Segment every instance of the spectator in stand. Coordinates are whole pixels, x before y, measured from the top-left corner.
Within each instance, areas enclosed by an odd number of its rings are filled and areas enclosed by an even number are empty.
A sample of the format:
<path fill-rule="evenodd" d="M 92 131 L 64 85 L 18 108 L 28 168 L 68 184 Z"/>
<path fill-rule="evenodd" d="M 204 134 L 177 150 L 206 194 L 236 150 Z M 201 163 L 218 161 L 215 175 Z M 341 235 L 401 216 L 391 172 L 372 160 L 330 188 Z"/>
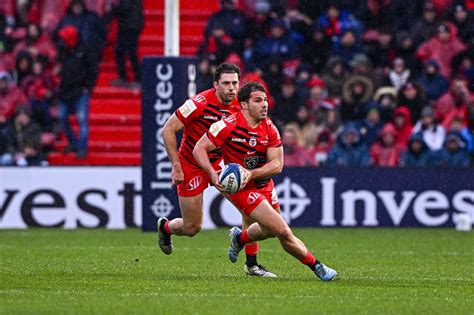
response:
<path fill-rule="evenodd" d="M 464 126 L 464 121 L 461 117 L 456 117 L 456 118 L 452 120 L 449 132 L 455 132 L 461 134 L 466 143 L 466 148 L 470 154 L 474 151 L 474 134 L 469 131 L 469 128 Z"/>
<path fill-rule="evenodd" d="M 433 162 L 433 154 L 424 141 L 423 136 L 419 133 L 415 133 L 409 138 L 408 149 L 402 154 L 400 162 L 400 166 L 405 167 L 424 167 L 431 166 Z"/>
<path fill-rule="evenodd" d="M 465 43 L 472 46 L 474 45 L 474 15 L 472 11 L 467 11 L 465 4 L 459 1 L 455 6 L 450 19 L 453 24 L 457 27 L 459 34 L 459 38 Z"/>
<path fill-rule="evenodd" d="M 16 60 L 14 74 L 15 81 L 17 86 L 24 88 L 23 83 L 24 85 L 24 79 L 30 75 L 32 71 L 33 59 L 29 53 L 25 51 L 22 51 L 17 54 Z"/>
<path fill-rule="evenodd" d="M 256 43 L 255 56 L 256 65 L 261 69 L 266 69 L 270 57 L 277 57 L 284 61 L 290 60 L 299 56 L 298 48 L 291 36 L 287 33 L 284 21 L 277 19 L 272 24 L 269 35 Z"/>
<path fill-rule="evenodd" d="M 393 116 L 394 109 L 396 108 L 396 96 L 397 94 L 395 88 L 389 86 L 385 86 L 376 90 L 375 94 L 373 98 L 373 104 L 368 104 L 378 108 L 380 112 L 380 118 L 382 123 L 386 123 L 392 120 Z"/>
<path fill-rule="evenodd" d="M 380 119 L 380 112 L 379 108 L 376 103 L 372 103 L 367 106 L 367 114 L 365 119 L 358 122 L 357 126 L 360 132 L 364 142 L 369 146 L 375 143 L 383 126 L 383 124 Z"/>
<path fill-rule="evenodd" d="M 411 30 L 411 36 L 413 39 L 415 46 L 417 46 L 433 37 L 436 33 L 439 25 L 439 21 L 437 19 L 437 13 L 434 6 L 431 2 L 426 2 L 424 5 L 422 17 L 418 21 L 412 25 Z"/>
<path fill-rule="evenodd" d="M 408 140 L 412 132 L 413 127 L 410 112 L 408 108 L 403 106 L 399 106 L 401 107 L 396 108 L 393 115 L 393 122 L 396 132 L 396 138 L 397 144 L 404 148 L 407 146 Z"/>
<path fill-rule="evenodd" d="M 427 103 L 423 89 L 415 82 L 409 81 L 402 88 L 398 93 L 397 101 L 400 106 L 405 106 L 410 110 L 410 114 L 413 121 L 419 120 L 421 111 L 427 104 Z"/>
<path fill-rule="evenodd" d="M 77 152 L 77 159 L 85 159 L 87 155 L 87 144 L 89 131 L 88 124 L 88 113 L 90 96 L 95 85 L 98 71 L 98 62 L 96 58 L 96 54 L 86 46 L 82 44 L 78 31 L 73 25 L 68 25 L 59 31 L 60 61 L 62 65 L 62 79 L 60 83 L 58 99 L 59 101 L 59 113 L 69 144 L 65 152 Z M 74 112 L 76 114 L 79 125 L 79 138 L 77 138 L 72 130 L 69 120 L 69 115 Z"/>
<path fill-rule="evenodd" d="M 28 104 L 28 100 L 27 98 L 21 89 L 15 86 L 9 73 L 5 72 L 0 72 L 0 121 L 8 120 L 12 118 L 18 106 Z"/>
<path fill-rule="evenodd" d="M 284 126 L 282 134 L 282 144 L 284 151 L 284 161 L 285 167 L 292 166 L 305 166 L 306 162 L 305 157 L 305 152 L 302 146 L 301 132 L 297 124 L 293 123 Z"/>
<path fill-rule="evenodd" d="M 415 125 L 412 132 L 421 134 L 426 145 L 433 151 L 440 150 L 443 146 L 446 134 L 445 128 L 437 123 L 434 110 L 428 106 L 422 110 L 421 114 L 421 118 Z"/>
<path fill-rule="evenodd" d="M 202 58 L 207 58 L 214 64 L 218 64 L 223 63 L 226 58 L 237 48 L 234 45 L 234 40 L 229 35 L 225 33 L 224 27 L 217 25 L 212 31 L 210 36 L 201 44 L 198 55 Z"/>
<path fill-rule="evenodd" d="M 325 88 L 325 82 L 318 77 L 312 77 L 307 83 L 309 90 L 309 94 L 306 102 L 306 106 L 308 109 L 311 117 L 310 120 L 315 122 L 319 125 L 327 120 L 326 110 L 334 107 L 332 100 L 328 99 L 327 91 Z"/>
<path fill-rule="evenodd" d="M 367 54 L 378 72 L 382 72 L 386 68 L 390 68 L 395 58 L 396 54 L 393 43 L 393 35 L 390 29 L 386 28 L 379 29 L 377 40 L 372 44 L 368 46 L 368 52 Z"/>
<path fill-rule="evenodd" d="M 466 143 L 463 138 L 459 133 L 453 132 L 447 135 L 446 138 L 443 149 L 437 152 L 436 153 L 436 158 L 435 162 L 436 166 L 462 167 L 468 167 L 470 164 L 470 157 L 468 152 L 466 148 Z"/>
<path fill-rule="evenodd" d="M 267 68 L 265 70 L 262 75 L 262 79 L 267 83 L 269 90 L 268 90 L 273 97 L 277 95 L 280 92 L 283 81 L 284 76 L 283 71 L 283 66 L 282 62 L 279 57 L 270 57 Z"/>
<path fill-rule="evenodd" d="M 370 147 L 370 155 L 373 162 L 373 165 L 381 167 L 395 167 L 399 165 L 400 157 L 403 151 L 403 147 L 396 142 L 396 130 L 392 123 L 387 123 L 380 132 L 378 141 Z"/>
<path fill-rule="evenodd" d="M 204 91 L 213 87 L 214 78 L 213 77 L 213 72 L 211 66 L 211 65 L 208 59 L 204 58 L 199 61 L 197 69 L 198 71 L 199 76 L 199 80 L 196 81 L 196 90 L 199 91 Z"/>
<path fill-rule="evenodd" d="M 113 81 L 113 85 L 136 88 L 140 88 L 141 76 L 140 67 L 137 50 L 138 50 L 138 43 L 140 34 L 144 27 L 144 20 L 142 4 L 142 0 L 121 0 L 110 8 L 108 8 L 110 16 L 114 16 L 117 17 L 119 27 L 115 49 L 115 58 L 118 69 L 119 76 L 119 80 Z M 134 77 L 130 84 L 125 69 L 125 58 L 127 55 L 133 67 Z"/>
<path fill-rule="evenodd" d="M 336 5 L 330 4 L 325 14 L 321 15 L 318 20 L 318 24 L 323 28 L 327 36 L 334 42 L 339 42 L 342 38 L 345 32 L 351 30 L 354 36 L 358 37 L 361 35 L 363 28 L 362 24 L 351 14 L 344 10 L 340 11 Z"/>
<path fill-rule="evenodd" d="M 343 99 L 340 110 L 342 122 L 355 121 L 360 120 L 364 118 L 365 114 L 365 109 L 367 105 L 373 94 L 374 87 L 372 81 L 368 78 L 364 76 L 360 75 L 351 76 L 344 84 L 343 89 Z"/>
<path fill-rule="evenodd" d="M 331 47 L 332 46 L 330 38 L 326 36 L 322 27 L 313 24 L 309 37 L 304 43 L 301 48 L 302 54 L 302 62 L 303 62 L 312 66 L 312 70 L 317 73 L 322 73 L 329 57 L 330 57 Z"/>
<path fill-rule="evenodd" d="M 15 155 L 15 159 L 17 162 L 23 158 L 23 154 L 22 153 L 25 147 L 32 145 L 36 148 L 41 148 L 41 132 L 40 128 L 38 124 L 32 120 L 30 110 L 28 106 L 22 105 L 17 108 L 13 121 L 13 126 L 12 130 L 13 136 L 13 146 L 16 153 Z"/>
<path fill-rule="evenodd" d="M 462 53 L 456 57 L 456 62 L 452 61 L 455 67 L 455 70 L 453 74 L 453 78 L 460 77 L 464 77 L 468 83 L 468 88 L 470 91 L 474 91 L 474 49 L 472 49 L 463 53 Z"/>
<path fill-rule="evenodd" d="M 424 62 L 431 59 L 435 60 L 440 65 L 440 74 L 445 77 L 449 78 L 452 72 L 451 63 L 454 57 L 465 50 L 467 48 L 465 44 L 460 41 L 455 31 L 455 26 L 446 22 L 438 26 L 438 31 L 436 35 L 424 43 L 417 49 L 416 54 L 419 59 Z"/>
<path fill-rule="evenodd" d="M 304 106 L 304 101 L 303 97 L 296 92 L 296 87 L 294 82 L 290 79 L 286 79 L 283 83 L 281 87 L 281 92 L 276 95 L 275 100 L 276 105 L 274 109 L 271 114 L 273 122 L 281 129 L 285 125 L 291 122 L 298 122 L 298 118 L 297 114 L 299 110 L 299 108 Z"/>
<path fill-rule="evenodd" d="M 233 40 L 240 44 L 241 44 L 243 40 L 247 33 L 247 18 L 244 13 L 236 9 L 236 0 L 221 0 L 221 9 L 217 12 L 210 16 L 205 29 L 205 39 L 208 39 L 216 28 L 223 28 L 225 33 L 229 35 Z"/>
<path fill-rule="evenodd" d="M 0 115 L 0 166 L 11 165 L 14 163 L 13 155 L 14 151 L 13 144 L 13 138 L 11 126 L 10 122 L 6 118 L 5 116 Z"/>
<path fill-rule="evenodd" d="M 329 153 L 326 163 L 327 166 L 336 167 L 362 167 L 370 165 L 370 157 L 367 146 L 362 140 L 359 130 L 353 124 L 347 124 L 344 128 L 338 139 L 336 144 Z"/>
<path fill-rule="evenodd" d="M 343 87 L 344 82 L 348 79 L 348 75 L 345 69 L 343 60 L 339 57 L 335 56 L 330 58 L 327 63 L 327 69 L 325 73 L 322 78 L 326 84 L 328 92 L 328 97 L 332 99 L 335 104 L 338 105 L 341 103 Z"/>
<path fill-rule="evenodd" d="M 443 94 L 448 90 L 449 86 L 449 81 L 439 74 L 439 66 L 435 60 L 430 60 L 425 63 L 424 70 L 418 82 L 425 92 L 428 100 L 434 102 Z"/>
<path fill-rule="evenodd" d="M 18 55 L 21 51 L 25 51 L 34 59 L 32 60 L 37 60 L 39 56 L 45 56 L 48 60 L 53 61 L 57 59 L 57 53 L 53 43 L 49 37 L 42 34 L 42 31 L 39 25 L 35 24 L 29 24 L 27 27 L 25 39 L 21 41 L 16 45 L 12 55 Z"/>
<path fill-rule="evenodd" d="M 344 62 L 347 65 L 359 55 L 363 53 L 362 49 L 355 33 L 353 30 L 346 30 L 342 35 L 340 41 L 333 41 L 332 49 L 331 54 L 340 57 Z"/>
<path fill-rule="evenodd" d="M 435 106 L 436 110 L 436 116 L 445 128 L 449 128 L 452 120 L 456 117 L 460 117 L 464 120 L 464 124 L 467 125 L 468 111 L 474 107 L 474 93 L 470 93 L 468 86 L 468 82 L 462 77 L 452 79 L 449 91 L 442 95 Z"/>
<path fill-rule="evenodd" d="M 50 109 L 52 105 L 53 99 L 59 85 L 59 78 L 53 74 L 54 73 L 47 68 L 47 60 L 38 60 L 33 62 L 32 74 L 25 79 L 25 83 L 26 93 L 30 101 L 33 119 L 39 123 L 43 131 L 51 132 L 53 128 L 53 120 L 51 116 Z"/>
<path fill-rule="evenodd" d="M 328 154 L 332 147 L 334 142 L 332 139 L 331 132 L 326 129 L 318 130 L 318 127 L 312 124 L 303 133 L 304 146 L 306 155 L 306 166 L 323 166 L 327 159 Z"/>
<path fill-rule="evenodd" d="M 72 0 L 63 19 L 58 24 L 55 34 L 55 40 L 58 40 L 58 31 L 64 28 L 65 26 L 70 25 L 74 26 L 79 32 L 83 45 L 88 46 L 89 50 L 96 54 L 96 59 L 101 60 L 102 50 L 105 46 L 107 38 L 107 33 L 105 25 L 102 19 L 95 12 L 88 10 L 83 1 L 84 0 Z"/>
<path fill-rule="evenodd" d="M 416 53 L 416 48 L 411 37 L 409 33 L 405 31 L 396 33 L 396 55 L 401 58 L 405 61 L 406 65 L 412 72 L 415 77 L 421 72 L 421 66 L 420 62 L 416 56 L 415 51 Z"/>
<path fill-rule="evenodd" d="M 405 86 L 407 82 L 411 79 L 411 70 L 406 68 L 405 61 L 401 58 L 396 58 L 393 62 L 392 68 L 389 72 L 387 77 L 385 79 L 384 85 L 389 85 L 394 87 L 398 91 Z"/>

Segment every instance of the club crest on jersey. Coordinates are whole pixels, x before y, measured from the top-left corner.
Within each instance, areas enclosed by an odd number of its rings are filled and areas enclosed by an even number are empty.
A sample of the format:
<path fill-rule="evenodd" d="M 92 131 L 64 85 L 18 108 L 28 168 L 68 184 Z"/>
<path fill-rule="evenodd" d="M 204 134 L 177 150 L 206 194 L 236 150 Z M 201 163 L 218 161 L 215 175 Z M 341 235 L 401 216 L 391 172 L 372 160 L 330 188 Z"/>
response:
<path fill-rule="evenodd" d="M 251 138 L 249 141 L 249 145 L 253 147 L 254 146 L 258 143 L 257 142 L 256 138 Z"/>
<path fill-rule="evenodd" d="M 244 160 L 244 161 L 246 168 L 250 170 L 256 168 L 256 167 L 258 164 L 258 156 L 253 156 L 249 157 L 246 157 Z"/>
<path fill-rule="evenodd" d="M 248 196 L 247 202 L 249 203 L 247 204 L 251 204 L 255 203 L 260 196 L 260 193 L 256 192 L 250 192 Z"/>

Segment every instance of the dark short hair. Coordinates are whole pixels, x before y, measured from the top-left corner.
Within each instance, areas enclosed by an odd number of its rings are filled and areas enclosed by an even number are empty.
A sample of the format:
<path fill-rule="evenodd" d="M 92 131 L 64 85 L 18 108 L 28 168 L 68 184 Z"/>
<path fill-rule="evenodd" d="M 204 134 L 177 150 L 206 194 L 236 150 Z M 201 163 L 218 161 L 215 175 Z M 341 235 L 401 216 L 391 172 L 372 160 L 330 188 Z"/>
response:
<path fill-rule="evenodd" d="M 239 102 L 248 102 L 250 98 L 251 93 L 256 91 L 260 91 L 266 93 L 266 90 L 264 86 L 257 82 L 249 82 L 239 89 L 237 97 Z"/>
<path fill-rule="evenodd" d="M 214 75 L 214 81 L 217 82 L 218 82 L 221 77 L 222 74 L 225 73 L 235 73 L 239 76 L 238 77 L 240 81 L 240 73 L 241 75 L 240 69 L 238 66 L 232 63 L 223 63 L 219 65 L 216 68 Z"/>

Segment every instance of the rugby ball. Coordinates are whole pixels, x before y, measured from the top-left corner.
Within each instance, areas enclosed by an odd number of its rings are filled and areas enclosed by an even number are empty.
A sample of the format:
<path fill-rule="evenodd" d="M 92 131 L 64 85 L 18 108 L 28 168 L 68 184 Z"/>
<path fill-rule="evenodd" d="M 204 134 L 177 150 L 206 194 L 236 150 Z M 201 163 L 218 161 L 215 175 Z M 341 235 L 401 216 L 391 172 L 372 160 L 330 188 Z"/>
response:
<path fill-rule="evenodd" d="M 222 186 L 224 191 L 229 194 L 233 194 L 240 190 L 244 175 L 242 167 L 238 164 L 234 163 L 230 163 L 225 165 L 223 169 L 219 176 L 219 181 Z"/>

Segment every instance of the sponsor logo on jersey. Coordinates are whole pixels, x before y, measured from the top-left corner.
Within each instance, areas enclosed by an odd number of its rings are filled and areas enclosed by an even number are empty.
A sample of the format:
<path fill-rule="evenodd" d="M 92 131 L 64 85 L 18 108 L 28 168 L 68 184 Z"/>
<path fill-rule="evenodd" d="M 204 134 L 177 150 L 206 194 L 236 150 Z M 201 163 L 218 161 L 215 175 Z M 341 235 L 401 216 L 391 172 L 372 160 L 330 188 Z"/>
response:
<path fill-rule="evenodd" d="M 218 117 L 206 115 L 207 116 L 203 116 L 204 119 L 216 121 L 218 120 Z"/>
<path fill-rule="evenodd" d="M 178 109 L 184 118 L 186 118 L 197 108 L 193 101 L 192 100 L 188 100 Z"/>
<path fill-rule="evenodd" d="M 226 125 L 224 121 L 220 120 L 213 124 L 211 126 L 209 130 L 211 134 L 215 137 L 220 131 L 226 127 Z"/>
<path fill-rule="evenodd" d="M 194 190 L 198 188 L 201 184 L 203 181 L 203 177 L 198 175 L 190 180 L 185 186 L 186 190 Z"/>
<path fill-rule="evenodd" d="M 231 141 L 236 142 L 242 142 L 240 143 L 246 142 L 246 139 L 238 138 L 231 138 Z"/>
<path fill-rule="evenodd" d="M 261 194 L 257 192 L 250 192 L 248 196 L 247 202 L 249 203 L 247 204 L 251 204 L 255 203 L 260 196 Z"/>

